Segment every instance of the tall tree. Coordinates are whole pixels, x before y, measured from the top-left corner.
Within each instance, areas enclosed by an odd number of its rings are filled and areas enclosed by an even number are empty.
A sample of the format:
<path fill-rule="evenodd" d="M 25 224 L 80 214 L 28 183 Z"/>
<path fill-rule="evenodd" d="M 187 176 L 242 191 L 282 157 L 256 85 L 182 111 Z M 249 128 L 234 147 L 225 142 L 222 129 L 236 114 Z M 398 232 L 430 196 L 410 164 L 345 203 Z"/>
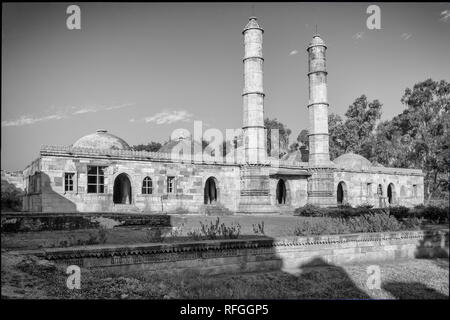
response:
<path fill-rule="evenodd" d="M 378 100 L 369 101 L 365 95 L 361 95 L 349 107 L 345 115 L 345 121 L 339 115 L 331 114 L 329 118 L 330 148 L 330 154 L 332 159 L 341 154 L 352 151 L 368 158 L 372 157 L 372 151 L 373 135 L 376 128 L 376 125 L 380 118 L 382 105 Z"/>
<path fill-rule="evenodd" d="M 414 85 L 412 90 L 407 87 L 401 101 L 407 108 L 401 113 L 388 122 L 380 123 L 377 134 L 377 142 L 376 157 L 379 162 L 386 165 L 412 167 L 421 168 L 425 174 L 425 190 L 428 202 L 435 195 L 446 191 L 448 186 L 449 154 L 449 144 L 450 138 L 449 131 L 450 117 L 449 113 L 450 103 L 450 84 L 444 80 L 438 81 L 428 79 Z"/>
<path fill-rule="evenodd" d="M 280 158 L 288 152 L 289 142 L 289 138 L 291 131 L 287 126 L 282 123 L 275 118 L 274 119 L 264 118 L 264 124 L 266 128 L 267 136 L 267 151 L 270 156 L 272 149 L 272 144 L 271 137 L 273 129 L 278 129 L 279 135 L 279 156 Z"/>

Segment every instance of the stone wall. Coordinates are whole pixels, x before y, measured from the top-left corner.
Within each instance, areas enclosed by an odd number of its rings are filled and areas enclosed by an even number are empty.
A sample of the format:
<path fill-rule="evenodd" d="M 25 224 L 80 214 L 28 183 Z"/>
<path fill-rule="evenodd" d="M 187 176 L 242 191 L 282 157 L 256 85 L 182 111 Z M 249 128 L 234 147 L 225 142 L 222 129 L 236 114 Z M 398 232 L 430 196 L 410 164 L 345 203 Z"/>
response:
<path fill-rule="evenodd" d="M 120 246 L 107 246 L 60 248 L 48 248 L 44 250 L 19 251 L 20 253 L 36 255 L 43 258 L 67 265 L 73 264 L 88 268 L 113 268 L 120 271 L 137 270 L 146 270 L 160 272 L 183 272 L 187 270 L 196 270 L 205 274 L 216 274 L 232 272 L 251 272 L 298 268 L 305 263 L 342 265 L 347 263 L 378 262 L 388 260 L 419 258 L 448 257 L 449 237 L 448 229 L 438 231 L 410 231 L 305 237 L 294 237 L 274 239 L 266 238 L 243 240 L 227 240 L 201 241 L 186 243 L 168 243 Z"/>
<path fill-rule="evenodd" d="M 334 172 L 334 190 L 335 200 L 339 182 L 344 182 L 344 200 L 353 206 L 369 203 L 375 207 L 379 207 L 384 205 L 389 206 L 388 191 L 388 187 L 391 183 L 392 192 L 393 196 L 391 205 L 400 205 L 410 207 L 423 203 L 424 199 L 424 187 L 423 176 L 418 174 L 412 174 L 409 172 L 402 173 L 403 169 L 397 169 L 397 172 L 383 172 L 380 168 L 380 172 L 344 171 L 342 170 Z M 382 188 L 382 196 L 381 203 L 377 192 L 379 184 Z M 414 191 L 414 184 L 416 187 L 416 191 Z"/>
<path fill-rule="evenodd" d="M 124 160 L 113 160 L 90 158 L 74 158 L 50 156 L 43 156 L 41 160 L 41 207 L 43 212 L 102 212 L 128 210 L 132 207 L 135 211 L 156 213 L 181 211 L 186 212 L 198 212 L 204 202 L 204 186 L 206 179 L 212 176 L 217 179 L 218 198 L 219 202 L 231 211 L 236 211 L 239 194 L 239 166 L 233 165 L 196 164 L 177 162 L 142 161 Z M 132 189 L 132 201 L 131 206 L 114 205 L 113 198 L 114 181 L 117 176 L 122 173 L 126 174 L 131 183 Z M 87 193 L 87 166 L 106 166 L 104 179 L 105 190 L 104 194 Z M 74 190 L 65 192 L 64 183 L 64 173 L 74 173 Z M 142 194 L 142 182 L 145 177 L 151 177 L 153 189 L 152 194 Z M 26 207 L 26 211 L 40 211 L 38 206 L 31 199 L 35 195 L 30 195 L 26 202 L 31 202 Z M 175 183 L 173 193 L 167 193 L 167 176 L 175 177 Z"/>

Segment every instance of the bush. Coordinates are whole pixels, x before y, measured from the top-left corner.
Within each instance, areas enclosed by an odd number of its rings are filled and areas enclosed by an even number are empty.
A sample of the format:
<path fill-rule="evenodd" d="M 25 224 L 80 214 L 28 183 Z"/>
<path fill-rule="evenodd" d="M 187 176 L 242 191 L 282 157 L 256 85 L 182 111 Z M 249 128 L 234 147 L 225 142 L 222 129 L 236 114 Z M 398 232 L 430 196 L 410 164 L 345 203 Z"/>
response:
<path fill-rule="evenodd" d="M 386 211 L 381 213 L 375 214 L 372 213 L 356 217 L 348 218 L 347 222 L 351 231 L 355 233 L 366 232 L 376 232 L 393 231 L 397 231 L 401 229 L 401 224 L 395 217 L 390 215 L 388 211 Z"/>
<path fill-rule="evenodd" d="M 257 234 L 265 235 L 264 226 L 264 221 L 260 221 L 262 222 L 257 224 L 258 225 L 253 224 L 252 227 L 253 227 L 253 231 L 256 235 Z"/>
<path fill-rule="evenodd" d="M 404 206 L 395 206 L 387 208 L 373 208 L 368 204 L 363 204 L 355 208 L 344 205 L 332 208 L 322 208 L 308 204 L 304 206 L 296 209 L 294 215 L 309 217 L 331 217 L 335 218 L 342 217 L 346 218 L 351 217 L 358 217 L 370 214 L 381 214 L 387 211 L 398 220 L 414 218 L 422 218 L 430 223 L 434 223 L 438 224 L 448 223 L 448 207 L 429 206 L 419 205 L 414 207 L 414 209 L 408 208 Z"/>
<path fill-rule="evenodd" d="M 233 239 L 239 238 L 241 227 L 240 223 L 233 223 L 228 228 L 224 223 L 220 223 L 220 218 L 218 217 L 215 222 L 210 222 L 209 224 L 205 224 L 202 222 L 200 222 L 201 227 L 200 231 L 192 230 L 187 233 L 188 237 L 192 238 L 195 240 L 206 239 L 213 240 L 218 238 Z"/>
<path fill-rule="evenodd" d="M 326 216 L 326 209 L 318 207 L 314 205 L 310 204 L 306 204 L 305 206 L 298 208 L 294 210 L 294 215 L 310 217 L 321 217 Z"/>
<path fill-rule="evenodd" d="M 448 207 L 426 206 L 427 207 L 422 207 L 416 208 L 413 210 L 415 218 L 416 217 L 426 219 L 438 223 L 448 223 L 448 213 L 449 209 Z"/>
<path fill-rule="evenodd" d="M 389 211 L 391 215 L 392 215 L 398 219 L 408 218 L 413 216 L 413 215 L 410 209 L 404 206 L 392 206 L 394 207 L 389 207 Z"/>
<path fill-rule="evenodd" d="M 306 219 L 294 229 L 294 235 L 299 236 L 319 235 L 328 234 L 342 234 L 349 233 L 348 227 L 342 218 L 319 217 L 315 218 L 310 218 Z"/>
<path fill-rule="evenodd" d="M 406 218 L 402 220 L 402 229 L 407 230 L 420 230 L 421 227 L 423 223 L 424 218 L 411 217 L 413 218 Z"/>
<path fill-rule="evenodd" d="M 394 216 L 390 215 L 388 211 L 383 211 L 385 212 L 374 214 L 372 213 L 364 215 L 346 218 L 334 217 L 324 217 L 310 218 L 306 219 L 294 229 L 294 235 L 299 236 L 335 234 L 361 233 L 366 232 L 378 232 L 395 231 L 412 228 L 417 228 L 421 223 L 420 219 L 413 220 L 409 220 L 407 224 L 404 224 L 398 221 Z"/>

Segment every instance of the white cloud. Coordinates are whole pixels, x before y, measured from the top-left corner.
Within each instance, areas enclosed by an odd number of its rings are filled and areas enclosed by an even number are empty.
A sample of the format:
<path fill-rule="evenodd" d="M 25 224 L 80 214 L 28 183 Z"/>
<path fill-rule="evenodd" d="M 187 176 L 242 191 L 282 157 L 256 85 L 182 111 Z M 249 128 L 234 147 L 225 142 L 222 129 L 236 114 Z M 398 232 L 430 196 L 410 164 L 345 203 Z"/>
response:
<path fill-rule="evenodd" d="M 401 36 L 401 38 L 405 39 L 403 40 L 408 40 L 412 35 L 408 33 L 403 33 Z"/>
<path fill-rule="evenodd" d="M 156 114 L 155 115 L 143 118 L 142 120 L 147 123 L 155 123 L 159 125 L 167 124 L 171 124 L 177 122 L 185 122 L 190 120 L 192 116 L 192 114 L 185 110 L 174 110 L 172 111 L 163 111 Z M 135 118 L 129 120 L 130 122 L 134 122 L 138 120 L 134 119 Z"/>
<path fill-rule="evenodd" d="M 353 35 L 352 38 L 356 40 L 359 40 L 364 38 L 364 31 L 360 32 L 359 32 Z"/>
<path fill-rule="evenodd" d="M 55 115 L 51 115 L 43 117 L 23 116 L 18 119 L 14 120 L 5 120 L 1 122 L 2 127 L 16 126 L 20 126 L 33 124 L 39 122 L 51 120 L 57 120 L 65 118 L 67 116 L 54 114 Z"/>
<path fill-rule="evenodd" d="M 288 54 L 291 56 L 298 54 L 298 50 L 296 49 L 294 50 L 293 50 Z"/>
<path fill-rule="evenodd" d="M 94 109 L 84 108 L 80 108 L 82 109 L 77 110 L 71 114 L 74 114 L 72 115 L 82 114 L 96 112 L 98 111 Z"/>
<path fill-rule="evenodd" d="M 444 22 L 448 22 L 448 21 L 450 18 L 450 10 L 445 10 L 440 13 L 440 18 L 439 20 Z"/>
<path fill-rule="evenodd" d="M 1 122 L 2 127 L 21 126 L 25 125 L 29 125 L 40 122 L 52 120 L 57 120 L 64 119 L 69 117 L 89 113 L 93 113 L 101 111 L 106 111 L 118 109 L 135 105 L 131 103 L 126 104 L 103 106 L 75 107 L 69 107 L 61 108 L 61 112 L 41 117 L 26 115 L 21 116 L 19 119 L 13 120 L 5 120 Z M 52 108 L 53 110 L 56 108 Z"/>

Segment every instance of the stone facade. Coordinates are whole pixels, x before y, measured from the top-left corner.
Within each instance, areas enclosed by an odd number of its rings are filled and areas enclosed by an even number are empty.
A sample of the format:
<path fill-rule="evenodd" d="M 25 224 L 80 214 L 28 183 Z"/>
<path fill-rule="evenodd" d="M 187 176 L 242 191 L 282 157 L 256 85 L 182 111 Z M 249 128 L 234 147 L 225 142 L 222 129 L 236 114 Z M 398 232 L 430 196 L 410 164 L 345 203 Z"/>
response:
<path fill-rule="evenodd" d="M 309 162 L 302 162 L 303 156 L 293 156 L 283 160 L 268 155 L 266 148 L 266 131 L 264 126 L 263 58 L 262 51 L 263 30 L 253 16 L 243 30 L 244 52 L 243 128 L 243 149 L 231 151 L 239 155 L 234 159 L 218 157 L 218 151 L 214 157 L 184 152 L 193 146 L 201 149 L 201 145 L 185 139 L 173 140 L 164 146 L 161 153 L 141 152 L 133 151 L 125 141 L 103 129 L 81 138 L 69 147 L 42 146 L 39 157 L 23 171 L 25 194 L 23 202 L 23 211 L 52 212 L 116 212 L 157 213 L 213 213 L 233 212 L 249 214 L 258 213 L 271 214 L 275 213 L 292 214 L 294 209 L 308 203 L 320 206 L 334 206 L 347 203 L 352 205 L 371 204 L 376 207 L 394 205 L 412 206 L 423 202 L 423 173 L 419 170 L 388 168 L 374 166 L 365 158 L 352 154 L 345 154 L 330 162 L 329 150 L 326 45 L 320 36 L 315 35 L 307 49 L 309 61 L 309 98 L 308 109 L 310 125 L 309 143 L 310 147 Z"/>

